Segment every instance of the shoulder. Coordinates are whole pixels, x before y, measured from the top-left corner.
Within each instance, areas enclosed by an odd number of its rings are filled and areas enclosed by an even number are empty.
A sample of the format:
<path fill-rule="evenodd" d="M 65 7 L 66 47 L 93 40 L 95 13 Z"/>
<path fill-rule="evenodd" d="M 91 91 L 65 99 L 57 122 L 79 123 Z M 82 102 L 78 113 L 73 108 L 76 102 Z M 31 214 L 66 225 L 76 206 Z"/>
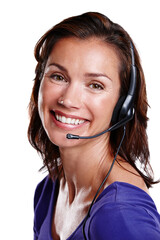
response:
<path fill-rule="evenodd" d="M 47 214 L 49 207 L 51 196 L 53 189 L 54 184 L 55 184 L 49 176 L 47 176 L 38 184 L 35 191 L 34 200 L 34 239 L 37 239 L 38 237 L 39 232 L 42 224 Z"/>
<path fill-rule="evenodd" d="M 106 205 L 101 208 L 92 219 L 90 223 L 89 231 L 90 239 L 96 239 L 103 240 L 108 239 L 117 240 L 140 240 L 142 239 L 149 240 L 153 239 L 156 240 L 160 239 L 160 227 L 155 221 L 155 219 L 142 209 L 138 209 L 134 206 L 129 206 L 122 204 L 117 204 L 115 203 L 107 207 Z"/>
<path fill-rule="evenodd" d="M 42 200 L 44 201 L 48 199 L 46 198 L 49 198 L 51 194 L 53 185 L 53 182 L 49 176 L 46 176 L 37 186 L 35 191 L 34 198 L 34 209 L 35 209 L 39 201 Z"/>
<path fill-rule="evenodd" d="M 105 239 L 120 240 L 141 240 L 139 239 L 152 240 L 150 239 L 156 240 L 160 239 L 160 220 L 159 215 L 156 211 L 152 204 L 152 201 L 146 205 L 146 202 L 149 201 L 149 195 L 147 200 L 144 193 L 144 204 L 139 200 L 134 197 L 131 189 L 130 196 L 125 198 L 125 195 L 120 196 L 117 189 L 119 186 L 114 183 L 114 191 L 108 191 L 108 198 L 106 194 L 94 204 L 97 204 L 96 209 L 91 212 L 91 216 L 88 222 L 88 229 L 89 239 L 97 239 L 101 240 Z M 126 194 L 127 189 L 124 189 L 124 193 Z M 132 196 L 134 200 L 131 201 Z"/>

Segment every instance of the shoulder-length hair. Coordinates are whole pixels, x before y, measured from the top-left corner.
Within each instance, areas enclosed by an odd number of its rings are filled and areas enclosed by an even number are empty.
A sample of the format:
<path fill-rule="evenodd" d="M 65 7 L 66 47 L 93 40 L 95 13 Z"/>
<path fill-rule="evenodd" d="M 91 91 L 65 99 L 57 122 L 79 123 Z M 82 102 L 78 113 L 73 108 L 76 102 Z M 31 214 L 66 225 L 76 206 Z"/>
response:
<path fill-rule="evenodd" d="M 47 166 L 50 176 L 54 177 L 58 176 L 60 169 L 59 159 L 60 155 L 58 146 L 54 145 L 49 139 L 42 125 L 38 110 L 38 94 L 46 63 L 54 45 L 61 39 L 69 37 L 75 37 L 84 40 L 93 37 L 98 38 L 110 45 L 114 48 L 120 60 L 121 67 L 120 68 L 120 76 L 121 86 L 120 95 L 122 96 L 127 95 L 130 83 L 131 57 L 130 42 L 133 43 L 135 56 L 135 63 L 137 70 L 137 82 L 135 98 L 135 114 L 133 119 L 126 125 L 126 135 L 120 150 L 119 155 L 133 166 L 143 178 L 148 188 L 154 183 L 153 176 L 153 172 L 149 160 L 149 151 L 147 135 L 146 131 L 148 118 L 147 117 L 147 112 L 148 106 L 146 92 L 146 87 L 144 75 L 140 61 L 140 58 L 133 42 L 129 35 L 121 26 L 112 22 L 109 18 L 99 13 L 93 12 L 89 12 L 81 15 L 66 19 L 53 27 L 42 36 L 35 46 L 35 57 L 37 61 L 37 65 L 35 71 L 35 75 L 34 84 L 29 105 L 30 122 L 28 130 L 28 137 L 31 144 L 41 155 L 43 160 L 43 168 Z M 122 134 L 123 128 L 120 128 L 115 131 L 111 132 L 110 139 L 111 148 L 114 154 L 116 153 Z M 137 168 L 137 162 L 141 167 Z"/>

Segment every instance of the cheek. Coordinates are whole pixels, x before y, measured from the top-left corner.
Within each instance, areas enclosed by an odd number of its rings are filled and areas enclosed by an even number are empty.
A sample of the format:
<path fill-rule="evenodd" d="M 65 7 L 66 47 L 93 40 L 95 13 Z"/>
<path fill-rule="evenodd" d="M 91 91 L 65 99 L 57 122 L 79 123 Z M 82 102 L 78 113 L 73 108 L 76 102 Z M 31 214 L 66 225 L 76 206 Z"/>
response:
<path fill-rule="evenodd" d="M 38 106 L 39 112 L 44 111 L 44 110 L 48 105 L 52 103 L 53 99 L 52 99 L 55 95 L 52 90 L 53 89 L 49 87 L 45 82 L 46 81 L 43 81 L 40 86 L 38 97 Z"/>
<path fill-rule="evenodd" d="M 50 110 L 55 108 L 55 107 L 57 104 L 60 94 L 60 92 L 58 88 L 54 87 L 55 86 L 48 84 L 45 80 L 41 83 L 38 96 L 38 110 L 40 118 L 42 122 L 43 127 L 47 130 L 50 124 Z"/>
<path fill-rule="evenodd" d="M 40 87 L 38 95 L 38 110 L 40 117 L 43 123 L 43 110 L 44 112 L 43 107 L 43 98 L 44 100 L 43 93 L 43 89 L 42 91 L 43 88 L 41 84 Z"/>
<path fill-rule="evenodd" d="M 92 112 L 94 109 L 93 116 L 94 114 L 94 119 L 98 119 L 99 123 L 101 122 L 102 124 L 106 123 L 107 125 L 110 124 L 112 117 L 113 111 L 117 102 L 118 97 L 116 98 L 109 94 L 110 95 L 104 96 L 102 97 L 93 101 L 92 102 Z"/>
<path fill-rule="evenodd" d="M 47 88 L 43 82 L 42 82 L 40 86 L 38 97 L 38 110 L 41 120 L 44 126 L 44 123 L 46 116 L 47 111 L 50 99 L 50 95 Z"/>

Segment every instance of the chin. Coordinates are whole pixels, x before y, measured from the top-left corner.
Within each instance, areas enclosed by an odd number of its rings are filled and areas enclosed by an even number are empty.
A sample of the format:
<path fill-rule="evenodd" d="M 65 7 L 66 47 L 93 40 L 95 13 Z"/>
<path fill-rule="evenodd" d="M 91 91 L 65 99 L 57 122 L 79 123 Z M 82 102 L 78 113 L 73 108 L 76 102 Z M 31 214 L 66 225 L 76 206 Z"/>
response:
<path fill-rule="evenodd" d="M 79 145 L 80 141 L 79 139 L 77 142 L 77 139 L 67 139 L 66 136 L 67 133 L 56 133 L 52 134 L 48 134 L 48 136 L 51 142 L 55 145 L 61 148 L 61 147 L 65 148 L 63 147 L 73 147 Z"/>

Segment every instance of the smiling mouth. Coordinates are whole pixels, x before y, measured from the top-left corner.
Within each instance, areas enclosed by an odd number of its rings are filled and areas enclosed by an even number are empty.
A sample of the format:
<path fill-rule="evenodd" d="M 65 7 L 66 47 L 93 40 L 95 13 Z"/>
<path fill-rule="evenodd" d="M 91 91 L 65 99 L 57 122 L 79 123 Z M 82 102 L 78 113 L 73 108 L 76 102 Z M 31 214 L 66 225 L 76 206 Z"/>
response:
<path fill-rule="evenodd" d="M 82 124 L 87 121 L 87 120 L 75 118 L 69 118 L 71 117 L 68 118 L 62 115 L 58 114 L 53 111 L 51 111 L 51 114 L 54 115 L 55 119 L 60 122 L 65 124 L 74 125 L 78 125 Z"/>

